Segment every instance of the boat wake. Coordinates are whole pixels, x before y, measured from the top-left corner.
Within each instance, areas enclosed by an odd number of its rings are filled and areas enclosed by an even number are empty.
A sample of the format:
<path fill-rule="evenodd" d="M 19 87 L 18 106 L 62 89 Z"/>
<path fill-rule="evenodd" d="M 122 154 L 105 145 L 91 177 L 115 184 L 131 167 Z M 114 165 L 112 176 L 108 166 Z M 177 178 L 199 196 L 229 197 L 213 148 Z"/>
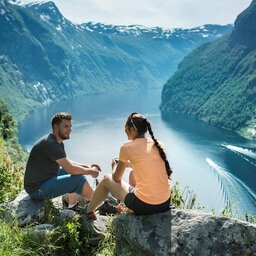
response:
<path fill-rule="evenodd" d="M 217 176 L 219 183 L 220 181 L 221 190 L 223 194 L 224 198 L 226 204 L 231 202 L 233 208 L 235 207 L 238 211 L 244 208 L 244 209 L 248 209 L 251 211 L 247 213 L 251 213 L 255 211 L 256 203 L 256 196 L 255 192 L 251 189 L 242 181 L 224 168 L 218 165 L 210 159 L 206 157 L 206 161 L 212 169 Z"/>
<path fill-rule="evenodd" d="M 251 160 L 252 159 L 255 159 L 256 161 L 256 153 L 248 149 L 243 148 L 231 145 L 229 145 L 224 143 L 220 144 L 225 147 L 238 155 L 248 162 L 256 167 L 256 164 Z M 250 157 L 251 159 L 248 159 L 247 157 Z"/>

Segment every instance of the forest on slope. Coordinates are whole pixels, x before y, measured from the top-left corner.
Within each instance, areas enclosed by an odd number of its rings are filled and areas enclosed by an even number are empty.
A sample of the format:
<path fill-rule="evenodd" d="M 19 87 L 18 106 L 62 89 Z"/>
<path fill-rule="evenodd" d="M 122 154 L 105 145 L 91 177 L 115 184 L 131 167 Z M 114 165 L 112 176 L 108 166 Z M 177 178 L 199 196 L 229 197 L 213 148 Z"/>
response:
<path fill-rule="evenodd" d="M 213 125 L 240 132 L 251 137 L 256 137 L 256 1 L 254 0 L 248 8 L 237 17 L 232 33 L 216 41 L 209 43 L 203 45 L 193 51 L 179 64 L 178 69 L 175 73 L 164 86 L 162 93 L 162 102 L 160 107 L 164 117 L 170 116 L 172 111 L 186 114 L 194 116 Z"/>

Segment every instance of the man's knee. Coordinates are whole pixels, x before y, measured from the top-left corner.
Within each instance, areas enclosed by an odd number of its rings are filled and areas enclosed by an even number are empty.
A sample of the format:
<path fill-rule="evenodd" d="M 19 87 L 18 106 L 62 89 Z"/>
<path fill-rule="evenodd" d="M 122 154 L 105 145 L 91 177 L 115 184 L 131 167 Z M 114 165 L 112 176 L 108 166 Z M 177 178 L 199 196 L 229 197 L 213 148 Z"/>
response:
<path fill-rule="evenodd" d="M 78 182 L 85 182 L 87 180 L 85 175 L 72 175 L 70 178 Z"/>
<path fill-rule="evenodd" d="M 74 175 L 70 177 L 71 179 L 71 183 L 73 183 L 74 189 L 73 193 L 74 192 L 75 192 L 79 194 L 81 194 L 84 186 L 85 185 L 87 181 L 86 176 L 82 175 Z"/>

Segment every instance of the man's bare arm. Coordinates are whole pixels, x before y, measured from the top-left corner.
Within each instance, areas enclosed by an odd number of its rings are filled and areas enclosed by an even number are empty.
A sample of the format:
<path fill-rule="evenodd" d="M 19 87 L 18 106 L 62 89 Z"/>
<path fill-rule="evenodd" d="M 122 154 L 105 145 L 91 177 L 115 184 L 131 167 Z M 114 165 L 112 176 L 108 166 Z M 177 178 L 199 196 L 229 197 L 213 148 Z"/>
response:
<path fill-rule="evenodd" d="M 57 159 L 56 161 L 66 172 L 72 175 L 89 175 L 93 177 L 93 178 L 97 178 L 100 170 L 96 167 L 95 166 L 91 167 L 85 167 L 72 161 L 67 158 Z"/>

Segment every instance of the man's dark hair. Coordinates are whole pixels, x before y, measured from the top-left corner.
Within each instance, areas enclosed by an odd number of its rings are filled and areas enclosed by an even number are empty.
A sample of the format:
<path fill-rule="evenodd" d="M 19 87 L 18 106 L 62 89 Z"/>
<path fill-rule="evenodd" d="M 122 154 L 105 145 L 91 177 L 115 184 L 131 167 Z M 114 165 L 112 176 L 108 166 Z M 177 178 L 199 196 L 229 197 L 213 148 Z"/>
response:
<path fill-rule="evenodd" d="M 72 116 L 68 113 L 64 112 L 60 112 L 56 113 L 52 118 L 51 121 L 52 129 L 56 123 L 56 125 L 59 125 L 63 119 L 68 120 L 72 120 Z"/>

